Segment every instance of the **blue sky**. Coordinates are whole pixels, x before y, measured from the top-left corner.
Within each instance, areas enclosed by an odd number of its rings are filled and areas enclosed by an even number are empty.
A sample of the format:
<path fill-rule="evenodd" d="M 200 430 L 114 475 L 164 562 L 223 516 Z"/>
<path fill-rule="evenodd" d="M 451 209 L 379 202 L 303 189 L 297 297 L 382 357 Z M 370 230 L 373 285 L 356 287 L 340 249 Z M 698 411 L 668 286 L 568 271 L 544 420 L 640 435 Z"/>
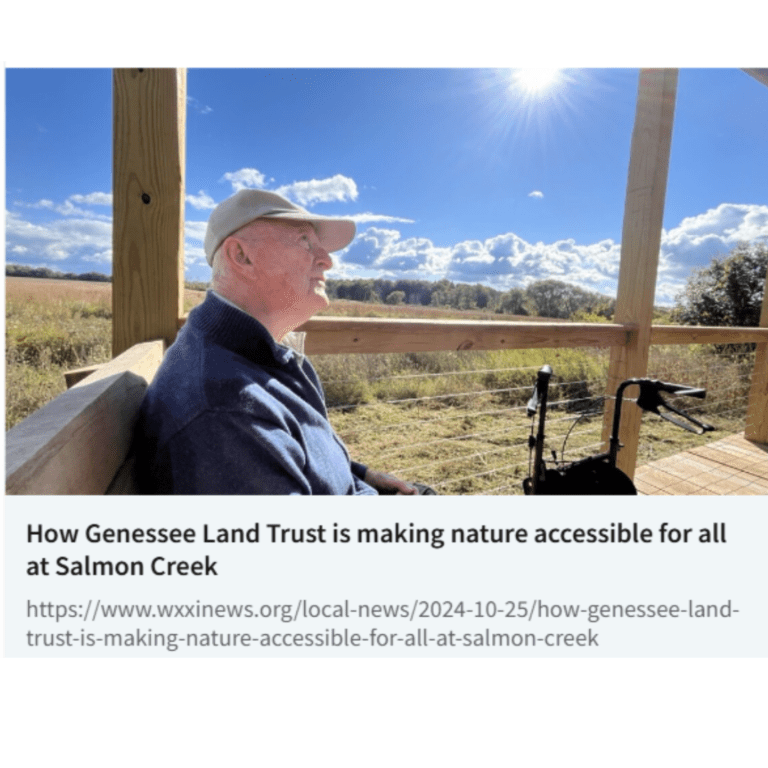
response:
<path fill-rule="evenodd" d="M 501 290 L 552 277 L 615 296 L 624 200 L 638 77 L 637 69 L 564 69 L 539 90 L 514 69 L 191 69 L 188 73 L 185 261 L 188 280 L 208 280 L 210 272 L 201 249 L 206 220 L 212 206 L 243 186 L 277 190 L 318 214 L 351 216 L 357 223 L 357 238 L 336 257 L 331 277 L 379 277 L 482 282 Z M 6 70 L 6 260 L 74 272 L 111 272 L 111 71 L 107 69 L 10 69 Z M 741 241 L 768 238 L 768 142 L 768 88 L 736 68 L 680 70 L 656 303 L 670 304 L 692 270 Z"/>

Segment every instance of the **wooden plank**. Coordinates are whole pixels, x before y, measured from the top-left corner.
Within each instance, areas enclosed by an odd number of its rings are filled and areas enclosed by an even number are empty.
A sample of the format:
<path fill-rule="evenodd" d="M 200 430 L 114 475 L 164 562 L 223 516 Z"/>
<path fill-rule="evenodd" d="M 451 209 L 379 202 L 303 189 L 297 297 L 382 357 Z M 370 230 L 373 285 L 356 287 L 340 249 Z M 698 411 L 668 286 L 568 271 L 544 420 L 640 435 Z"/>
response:
<path fill-rule="evenodd" d="M 689 326 L 651 326 L 651 345 L 699 344 L 717 344 L 756 343 L 768 341 L 768 328 Z"/>
<path fill-rule="evenodd" d="M 749 439 L 762 443 L 768 443 L 768 343 L 764 341 L 757 346 L 746 417 L 745 436 Z M 761 328 L 768 328 L 768 273 L 766 279 L 759 323 Z"/>
<path fill-rule="evenodd" d="M 641 495 L 671 494 L 676 495 L 768 495 L 768 445 L 760 445 L 747 441 L 743 435 L 732 435 L 726 438 L 638 467 L 635 478 L 636 485 Z M 750 457 L 748 462 L 739 457 Z"/>
<path fill-rule="evenodd" d="M 137 344 L 109 362 L 98 366 L 89 376 L 77 383 L 75 387 L 89 385 L 106 378 L 111 377 L 118 373 L 129 371 L 144 378 L 147 383 L 151 382 L 162 360 L 166 347 L 163 338 Z"/>
<path fill-rule="evenodd" d="M 472 344 L 472 337 L 480 335 L 487 346 L 465 347 L 477 349 L 520 348 L 589 347 L 613 346 L 626 343 L 635 326 L 631 324 L 581 324 L 556 322 L 538 323 L 518 322 L 514 323 L 429 320 L 417 321 L 386 318 L 381 319 L 322 316 L 311 319 L 297 330 L 307 332 L 307 352 L 313 354 L 406 352 L 421 351 L 450 351 L 459 349 L 462 343 Z M 651 329 L 650 345 L 760 343 L 768 340 L 768 328 L 740 327 L 653 325 Z M 420 337 L 416 343 L 412 337 L 409 322 L 419 326 L 413 331 Z M 92 371 L 94 367 L 65 373 L 79 375 L 81 371 Z M 179 318 L 179 329 L 185 324 L 186 315 Z M 421 338 L 425 334 L 433 334 L 432 339 Z M 450 328 L 461 323 L 465 329 Z M 470 326 L 477 326 L 474 332 Z"/>
<path fill-rule="evenodd" d="M 110 362 L 11 429 L 6 435 L 6 494 L 103 494 L 128 455 L 136 416 L 148 383 L 153 377 L 162 360 L 164 343 L 160 340 L 137 345 Z"/>
<path fill-rule="evenodd" d="M 768 86 L 768 69 L 754 69 L 744 68 L 743 71 L 750 75 L 766 86 Z"/>
<path fill-rule="evenodd" d="M 164 69 L 114 69 L 113 77 L 113 355 L 118 355 L 135 344 L 162 337 L 168 345 L 174 340 L 183 308 L 183 257 L 186 84 L 186 70 Z"/>
<path fill-rule="evenodd" d="M 67 388 L 70 388 L 90 375 L 100 368 L 100 364 L 96 364 L 66 371 L 64 373 L 65 380 Z"/>
<path fill-rule="evenodd" d="M 637 324 L 637 332 L 626 346 L 612 348 L 606 394 L 613 395 L 620 383 L 628 378 L 644 376 L 647 372 L 648 357 L 666 188 L 677 82 L 677 70 L 641 70 L 635 121 L 632 140 L 622 235 L 621 256 L 615 322 Z M 618 466 L 630 477 L 634 475 L 641 418 L 640 409 L 624 409 L 619 438 L 624 447 L 619 453 Z M 607 403 L 602 438 L 607 442 L 612 427 L 613 403 L 609 399 Z"/>
<path fill-rule="evenodd" d="M 311 320 L 297 330 L 307 331 L 306 354 L 418 352 L 457 350 L 477 350 L 545 348 L 598 347 L 626 344 L 633 331 L 632 325 L 575 323 L 522 323 L 461 321 L 318 317 Z"/>

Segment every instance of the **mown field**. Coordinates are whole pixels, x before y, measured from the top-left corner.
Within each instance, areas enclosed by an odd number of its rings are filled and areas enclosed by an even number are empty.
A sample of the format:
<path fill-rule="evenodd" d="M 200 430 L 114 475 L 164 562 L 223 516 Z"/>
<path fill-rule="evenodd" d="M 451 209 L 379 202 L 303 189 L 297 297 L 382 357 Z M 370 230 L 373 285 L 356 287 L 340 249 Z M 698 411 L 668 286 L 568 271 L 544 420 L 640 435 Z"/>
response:
<path fill-rule="evenodd" d="M 554 369 L 547 434 L 559 457 L 567 433 L 565 459 L 574 459 L 598 450 L 602 423 L 602 402 L 608 356 L 601 350 L 508 350 L 489 352 L 453 352 L 375 355 L 327 355 L 312 359 L 325 385 L 331 420 L 355 458 L 370 466 L 433 485 L 442 494 L 520 494 L 522 480 L 528 473 L 528 439 L 532 425 L 524 412 L 538 368 L 548 362 Z M 109 360 L 111 344 L 111 284 L 19 278 L 6 278 L 6 430 L 64 390 L 64 370 Z M 700 347 L 653 348 L 649 371 L 651 377 L 708 388 L 707 400 L 692 403 L 692 410 L 719 429 L 710 436 L 695 436 L 646 413 L 641 434 L 640 463 L 742 430 L 752 359 L 722 357 Z M 510 316 L 403 306 L 371 305 L 339 300 L 326 313 L 353 316 L 498 319 L 509 320 Z M 187 291 L 186 310 L 202 300 L 203 293 Z"/>

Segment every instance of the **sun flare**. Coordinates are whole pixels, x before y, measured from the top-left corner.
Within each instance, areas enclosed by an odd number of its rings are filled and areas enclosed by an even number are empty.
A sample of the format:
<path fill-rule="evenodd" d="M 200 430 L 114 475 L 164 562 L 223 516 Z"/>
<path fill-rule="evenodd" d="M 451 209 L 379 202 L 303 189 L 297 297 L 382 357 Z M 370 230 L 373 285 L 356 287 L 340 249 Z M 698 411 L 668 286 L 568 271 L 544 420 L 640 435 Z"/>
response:
<path fill-rule="evenodd" d="M 534 68 L 524 68 L 512 71 L 512 85 L 530 96 L 536 96 L 548 91 L 558 85 L 562 80 L 562 69 Z"/>

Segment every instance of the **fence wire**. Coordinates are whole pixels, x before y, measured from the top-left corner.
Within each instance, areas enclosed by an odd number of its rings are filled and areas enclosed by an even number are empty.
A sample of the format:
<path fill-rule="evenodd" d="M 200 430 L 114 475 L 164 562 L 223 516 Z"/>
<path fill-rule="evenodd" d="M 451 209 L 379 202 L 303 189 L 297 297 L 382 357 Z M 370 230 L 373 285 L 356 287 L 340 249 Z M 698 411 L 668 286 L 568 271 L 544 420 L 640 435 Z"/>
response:
<path fill-rule="evenodd" d="M 529 475 L 531 442 L 537 422 L 526 413 L 539 365 L 464 368 L 451 353 L 452 366 L 436 371 L 441 353 L 398 356 L 399 371 L 384 374 L 368 360 L 369 376 L 344 364 L 336 366 L 348 375 L 322 379 L 330 397 L 329 417 L 355 459 L 375 468 L 433 486 L 440 494 L 506 495 L 522 493 L 522 480 Z M 718 431 L 705 436 L 692 435 L 652 414 L 643 414 L 638 457 L 639 464 L 743 430 L 753 361 L 749 358 L 722 359 L 713 355 L 680 354 L 666 348 L 651 358 L 648 377 L 707 389 L 705 401 L 664 395 L 671 405 L 680 407 L 697 419 L 713 424 Z M 546 458 L 570 462 L 607 450 L 603 424 L 606 396 L 607 356 L 583 354 L 591 362 L 580 367 L 587 375 L 567 376 L 574 364 L 559 365 L 553 353 L 546 430 Z M 624 408 L 631 408 L 632 398 L 624 398 Z M 343 393 L 351 393 L 350 402 L 343 402 Z M 406 362 L 416 370 L 403 371 Z"/>

